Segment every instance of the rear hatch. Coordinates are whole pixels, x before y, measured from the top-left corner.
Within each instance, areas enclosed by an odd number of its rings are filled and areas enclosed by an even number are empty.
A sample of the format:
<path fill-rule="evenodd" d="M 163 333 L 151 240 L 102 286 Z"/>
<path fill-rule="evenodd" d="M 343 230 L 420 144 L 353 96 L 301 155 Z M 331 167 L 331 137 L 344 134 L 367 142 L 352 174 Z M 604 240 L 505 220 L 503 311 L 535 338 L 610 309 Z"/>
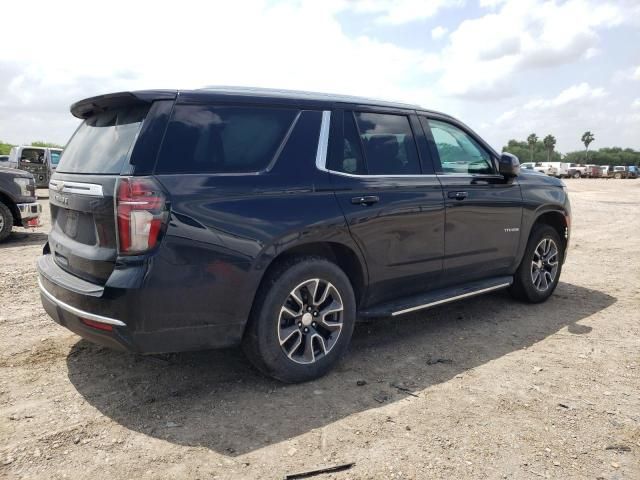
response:
<path fill-rule="evenodd" d="M 52 228 L 49 238 L 50 251 L 56 264 L 66 271 L 91 282 L 104 285 L 113 271 L 118 253 L 118 240 L 114 206 L 114 197 L 119 174 L 128 169 L 130 155 L 149 109 L 149 103 L 134 102 L 95 109 L 84 114 L 85 119 L 65 148 L 55 173 L 50 182 L 49 196 L 50 200 Z"/>

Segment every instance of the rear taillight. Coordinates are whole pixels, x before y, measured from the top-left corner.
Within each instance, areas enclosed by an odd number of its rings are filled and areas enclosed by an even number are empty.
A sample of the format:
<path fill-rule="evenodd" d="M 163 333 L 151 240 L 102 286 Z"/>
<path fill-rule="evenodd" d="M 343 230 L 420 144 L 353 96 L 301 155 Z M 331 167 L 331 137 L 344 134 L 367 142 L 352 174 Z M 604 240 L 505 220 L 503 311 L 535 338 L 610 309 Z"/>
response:
<path fill-rule="evenodd" d="M 117 189 L 116 202 L 117 222 L 120 254 L 127 255 L 141 254 L 155 247 L 158 242 L 162 228 L 168 217 L 168 212 L 165 195 L 156 181 L 148 177 L 120 177 Z"/>

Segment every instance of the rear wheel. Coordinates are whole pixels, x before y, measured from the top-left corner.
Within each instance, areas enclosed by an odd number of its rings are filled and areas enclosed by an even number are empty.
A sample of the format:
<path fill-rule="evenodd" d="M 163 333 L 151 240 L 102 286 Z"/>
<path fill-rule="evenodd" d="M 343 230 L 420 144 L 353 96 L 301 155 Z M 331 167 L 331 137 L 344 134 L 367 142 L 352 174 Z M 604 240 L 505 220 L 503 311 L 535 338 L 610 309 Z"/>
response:
<path fill-rule="evenodd" d="M 0 242 L 4 241 L 10 234 L 13 227 L 13 216 L 10 210 L 4 203 L 0 202 Z"/>
<path fill-rule="evenodd" d="M 575 179 L 577 179 L 581 177 L 581 175 L 579 171 L 577 171 L 573 173 L 572 177 Z"/>
<path fill-rule="evenodd" d="M 557 231 L 551 226 L 544 224 L 537 224 L 533 229 L 520 265 L 514 277 L 514 282 L 510 290 L 513 296 L 521 300 L 532 303 L 539 303 L 544 301 L 552 295 L 559 281 L 564 255 L 564 246 Z"/>
<path fill-rule="evenodd" d="M 616 173 L 614 176 L 615 179 L 621 179 L 622 177 L 623 176 L 619 173 Z"/>
<path fill-rule="evenodd" d="M 250 361 L 262 372 L 279 380 L 290 383 L 307 381 L 320 377 L 329 371 L 346 351 L 354 328 L 356 315 L 355 297 L 349 279 L 339 267 L 325 259 L 318 257 L 297 257 L 281 265 L 270 273 L 258 292 L 243 341 L 243 348 Z"/>

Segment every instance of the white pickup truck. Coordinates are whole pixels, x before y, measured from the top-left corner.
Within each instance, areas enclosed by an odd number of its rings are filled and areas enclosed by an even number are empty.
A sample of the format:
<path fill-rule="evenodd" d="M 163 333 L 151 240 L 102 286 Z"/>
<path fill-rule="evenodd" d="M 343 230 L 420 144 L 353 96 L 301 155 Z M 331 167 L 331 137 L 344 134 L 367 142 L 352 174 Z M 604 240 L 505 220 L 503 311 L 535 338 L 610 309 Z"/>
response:
<path fill-rule="evenodd" d="M 566 177 L 577 178 L 584 177 L 588 176 L 588 166 L 574 163 L 569 163 L 567 168 L 566 171 Z"/>

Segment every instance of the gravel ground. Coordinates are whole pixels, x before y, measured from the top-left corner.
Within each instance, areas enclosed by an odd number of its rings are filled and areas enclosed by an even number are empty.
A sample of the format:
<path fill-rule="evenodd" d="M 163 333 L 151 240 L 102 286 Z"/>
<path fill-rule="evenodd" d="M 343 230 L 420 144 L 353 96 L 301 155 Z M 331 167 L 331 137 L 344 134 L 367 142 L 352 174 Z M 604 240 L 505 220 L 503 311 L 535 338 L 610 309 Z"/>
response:
<path fill-rule="evenodd" d="M 349 470 L 313 477 L 320 479 L 378 479 L 467 478 L 640 479 L 640 180 L 568 180 L 575 220 L 569 256 L 556 294 L 545 305 L 524 305 L 511 300 L 506 293 L 495 293 L 402 318 L 358 325 L 348 357 L 328 376 L 308 384 L 287 386 L 259 376 L 237 349 L 143 358 L 94 346 L 52 322 L 41 308 L 34 265 L 49 228 L 47 199 L 41 199 L 46 212 L 44 226 L 33 231 L 18 231 L 0 247 L 0 478 L 169 478 L 274 478 L 323 466 L 355 462 Z"/>

